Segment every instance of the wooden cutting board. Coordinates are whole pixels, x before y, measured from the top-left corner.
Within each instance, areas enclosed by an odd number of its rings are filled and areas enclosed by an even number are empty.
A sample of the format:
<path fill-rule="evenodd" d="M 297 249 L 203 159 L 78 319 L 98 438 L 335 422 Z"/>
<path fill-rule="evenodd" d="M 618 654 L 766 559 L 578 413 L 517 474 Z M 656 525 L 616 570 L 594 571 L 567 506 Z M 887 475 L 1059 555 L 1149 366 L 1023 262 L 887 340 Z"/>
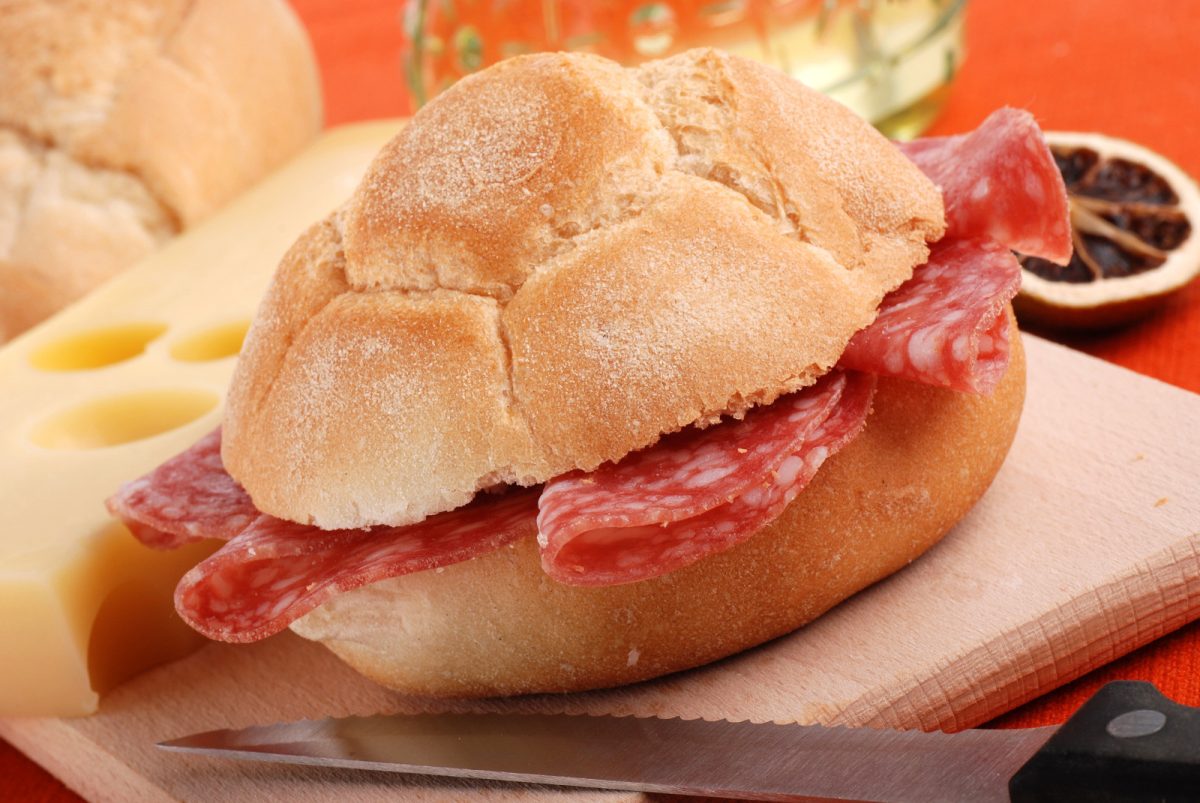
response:
<path fill-rule="evenodd" d="M 1009 458 L 985 498 L 943 542 L 907 569 L 861 593 L 805 629 L 737 657 L 659 681 L 604 692 L 469 703 L 445 703 L 398 696 L 361 679 L 318 646 L 288 634 L 251 646 L 211 645 L 185 660 L 147 673 L 113 691 L 90 719 L 0 719 L 0 733 L 83 795 L 100 800 L 268 800 L 521 799 L 638 799 L 633 795 L 570 792 L 544 787 L 509 787 L 185 757 L 158 752 L 152 743 L 199 730 L 329 715 L 440 710 L 580 711 L 955 729 L 976 725 L 1200 616 L 1200 397 L 1028 336 L 1029 392 L 1021 427 Z"/>

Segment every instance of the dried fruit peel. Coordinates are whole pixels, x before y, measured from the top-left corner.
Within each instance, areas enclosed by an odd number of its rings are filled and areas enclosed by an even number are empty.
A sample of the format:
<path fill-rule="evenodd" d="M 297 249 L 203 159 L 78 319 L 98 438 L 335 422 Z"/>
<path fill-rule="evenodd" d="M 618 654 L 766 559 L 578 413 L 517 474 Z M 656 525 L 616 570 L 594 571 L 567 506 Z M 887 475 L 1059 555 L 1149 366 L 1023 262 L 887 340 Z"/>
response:
<path fill-rule="evenodd" d="M 1099 154 L 1101 161 L 1117 159 L 1142 165 L 1167 183 L 1178 199 L 1174 206 L 1189 220 L 1191 232 L 1174 248 L 1166 251 L 1162 264 L 1125 276 L 1112 276 L 1084 282 L 1052 281 L 1025 268 L 1022 272 L 1022 290 L 1013 304 L 1022 322 L 1064 329 L 1099 329 L 1127 323 L 1153 311 L 1172 293 L 1185 285 L 1200 273 L 1200 234 L 1196 230 L 1200 223 L 1200 189 L 1191 177 L 1165 157 L 1135 143 L 1094 133 L 1070 132 L 1046 132 L 1046 139 L 1054 150 L 1088 149 Z M 1105 220 L 1096 221 L 1096 205 L 1088 198 L 1073 196 L 1073 223 L 1102 231 Z M 1141 250 L 1148 257 L 1157 249 L 1151 246 Z"/>

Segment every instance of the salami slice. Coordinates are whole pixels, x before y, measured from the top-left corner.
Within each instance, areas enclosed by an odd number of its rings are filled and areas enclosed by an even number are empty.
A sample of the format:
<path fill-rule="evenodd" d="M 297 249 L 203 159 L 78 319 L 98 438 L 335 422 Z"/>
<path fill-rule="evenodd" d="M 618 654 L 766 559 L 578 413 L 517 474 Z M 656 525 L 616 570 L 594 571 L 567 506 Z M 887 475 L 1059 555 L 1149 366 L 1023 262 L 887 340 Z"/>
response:
<path fill-rule="evenodd" d="M 233 642 L 250 642 L 270 636 L 337 594 L 389 578 L 454 564 L 492 551 L 534 532 L 537 508 L 537 489 L 522 490 L 497 495 L 481 494 L 470 505 L 401 527 L 378 527 L 368 530 L 321 530 L 264 515 L 183 577 L 175 591 L 176 610 L 192 627 L 211 639 Z"/>
<path fill-rule="evenodd" d="M 169 460 L 145 476 L 125 484 L 105 503 L 111 514 L 122 520 L 136 537 L 148 546 L 159 549 L 172 549 L 189 542 L 209 538 L 228 540 L 246 528 L 261 515 L 240 485 L 225 471 L 220 455 L 221 433 L 219 428 L 204 437 L 186 451 Z"/>
<path fill-rule="evenodd" d="M 933 245 L 928 263 L 917 268 L 910 280 L 886 297 L 875 321 L 852 338 L 839 363 L 842 367 L 975 393 L 990 393 L 1005 373 L 1009 354 L 1007 318 L 1001 313 L 1020 287 L 1020 266 L 1009 250 L 991 241 L 942 241 Z"/>
<path fill-rule="evenodd" d="M 1062 177 L 1034 119 L 1028 112 L 1003 108 L 991 114 L 977 130 L 960 136 L 918 139 L 898 146 L 943 192 L 948 228 L 945 239 L 991 239 L 1019 252 L 1066 264 L 1070 260 L 1072 249 L 1066 190 Z"/>
<path fill-rule="evenodd" d="M 668 573 L 743 541 L 779 514 L 810 480 L 824 460 L 853 438 L 863 426 L 874 390 L 874 377 L 851 372 L 833 372 L 811 387 L 751 411 L 740 421 L 727 421 L 703 430 L 690 429 L 666 438 L 657 445 L 587 474 L 577 472 L 549 481 L 541 495 L 538 520 L 543 568 L 551 578 L 574 585 L 608 585 L 638 581 Z"/>

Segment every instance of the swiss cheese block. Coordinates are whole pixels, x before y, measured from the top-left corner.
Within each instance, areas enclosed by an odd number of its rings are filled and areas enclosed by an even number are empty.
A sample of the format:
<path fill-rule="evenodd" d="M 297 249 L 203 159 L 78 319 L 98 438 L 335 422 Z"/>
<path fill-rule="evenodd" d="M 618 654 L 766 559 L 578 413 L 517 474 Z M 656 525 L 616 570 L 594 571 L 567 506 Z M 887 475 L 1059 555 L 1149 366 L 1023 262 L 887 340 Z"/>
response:
<path fill-rule="evenodd" d="M 372 157 L 397 130 L 400 123 L 390 120 L 331 131 L 294 161 L 210 219 L 77 304 L 0 349 L 0 665 L 0 715 L 81 715 L 96 711 L 100 693 L 138 671 L 185 654 L 201 642 L 174 614 L 171 595 L 179 577 L 213 547 L 207 544 L 163 553 L 145 548 L 107 514 L 102 502 L 123 482 L 143 474 L 217 426 L 240 340 L 282 254 L 302 231 L 350 195 Z"/>

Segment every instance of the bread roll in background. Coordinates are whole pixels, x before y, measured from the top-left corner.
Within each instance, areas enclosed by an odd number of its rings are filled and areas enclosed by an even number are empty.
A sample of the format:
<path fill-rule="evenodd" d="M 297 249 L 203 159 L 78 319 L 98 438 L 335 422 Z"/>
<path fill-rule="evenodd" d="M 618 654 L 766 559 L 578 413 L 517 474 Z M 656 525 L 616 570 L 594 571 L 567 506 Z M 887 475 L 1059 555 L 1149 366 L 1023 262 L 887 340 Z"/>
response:
<path fill-rule="evenodd" d="M 320 131 L 322 111 L 316 63 L 304 30 L 285 0 L 6 0 L 0 10 L 0 273 L 0 343 L 75 300 L 188 226 L 197 223 L 299 150 Z"/>

